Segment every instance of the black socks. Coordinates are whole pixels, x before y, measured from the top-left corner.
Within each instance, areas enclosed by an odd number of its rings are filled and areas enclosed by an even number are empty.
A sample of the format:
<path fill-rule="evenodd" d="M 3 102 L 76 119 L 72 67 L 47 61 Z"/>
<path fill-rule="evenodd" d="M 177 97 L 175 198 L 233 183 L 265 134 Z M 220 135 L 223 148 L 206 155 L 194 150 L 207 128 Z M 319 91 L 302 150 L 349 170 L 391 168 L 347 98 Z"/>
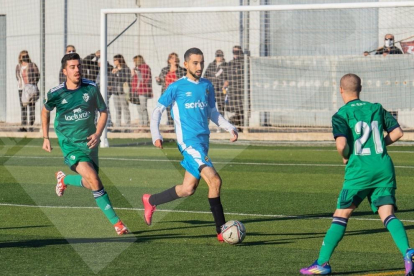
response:
<path fill-rule="evenodd" d="M 218 234 L 221 233 L 221 227 L 224 223 L 225 225 L 225 220 L 223 208 L 221 202 L 220 197 L 216 197 L 218 198 L 209 198 L 210 209 L 213 215 L 216 226 L 216 231 Z"/>
<path fill-rule="evenodd" d="M 175 190 L 175 186 L 173 186 L 173 187 L 164 191 L 160 193 L 151 195 L 151 196 L 149 199 L 149 203 L 154 206 L 169 202 L 170 202 L 179 198 Z"/>

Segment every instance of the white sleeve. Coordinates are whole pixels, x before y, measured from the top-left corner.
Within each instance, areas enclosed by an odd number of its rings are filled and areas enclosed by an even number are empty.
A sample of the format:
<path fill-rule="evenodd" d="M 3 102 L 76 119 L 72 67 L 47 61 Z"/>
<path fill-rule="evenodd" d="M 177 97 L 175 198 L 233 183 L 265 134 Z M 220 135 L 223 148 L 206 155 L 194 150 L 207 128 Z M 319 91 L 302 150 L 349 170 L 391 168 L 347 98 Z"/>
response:
<path fill-rule="evenodd" d="M 162 114 L 166 108 L 166 107 L 159 103 L 157 103 L 157 105 L 153 111 L 151 118 L 150 125 L 150 127 L 152 139 L 153 144 L 155 145 L 155 141 L 158 140 L 164 141 L 159 130 L 159 125 L 161 120 Z"/>
<path fill-rule="evenodd" d="M 237 130 L 235 126 L 234 126 L 225 119 L 218 111 L 216 107 L 212 107 L 214 108 L 210 108 L 210 119 L 218 126 L 224 129 L 229 132 L 233 131 L 237 132 Z"/>

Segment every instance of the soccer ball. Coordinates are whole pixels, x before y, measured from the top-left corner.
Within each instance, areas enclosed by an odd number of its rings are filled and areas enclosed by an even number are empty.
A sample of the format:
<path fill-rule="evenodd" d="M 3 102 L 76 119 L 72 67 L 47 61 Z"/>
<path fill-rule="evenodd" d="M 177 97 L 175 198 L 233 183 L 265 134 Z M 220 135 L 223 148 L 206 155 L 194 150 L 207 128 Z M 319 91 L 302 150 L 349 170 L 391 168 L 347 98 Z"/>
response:
<path fill-rule="evenodd" d="M 222 233 L 223 239 L 226 243 L 230 244 L 234 244 L 241 243 L 244 239 L 246 235 L 246 230 L 244 225 L 240 222 L 235 220 L 231 220 L 226 223 L 221 227 L 222 229 Z"/>

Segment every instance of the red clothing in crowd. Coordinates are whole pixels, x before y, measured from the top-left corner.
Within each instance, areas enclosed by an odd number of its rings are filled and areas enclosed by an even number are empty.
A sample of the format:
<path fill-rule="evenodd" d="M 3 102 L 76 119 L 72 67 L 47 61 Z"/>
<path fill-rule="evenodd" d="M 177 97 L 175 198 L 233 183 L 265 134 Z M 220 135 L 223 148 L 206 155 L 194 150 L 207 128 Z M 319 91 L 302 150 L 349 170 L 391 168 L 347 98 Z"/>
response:
<path fill-rule="evenodd" d="M 131 84 L 131 92 L 140 95 L 144 95 L 150 97 L 154 96 L 153 95 L 152 88 L 152 80 L 151 71 L 150 67 L 146 64 L 141 64 L 134 69 L 136 74 L 132 77 Z"/>
<path fill-rule="evenodd" d="M 177 76 L 175 71 L 173 72 L 169 71 L 166 76 L 165 79 L 165 89 L 167 89 L 169 85 L 177 80 Z"/>

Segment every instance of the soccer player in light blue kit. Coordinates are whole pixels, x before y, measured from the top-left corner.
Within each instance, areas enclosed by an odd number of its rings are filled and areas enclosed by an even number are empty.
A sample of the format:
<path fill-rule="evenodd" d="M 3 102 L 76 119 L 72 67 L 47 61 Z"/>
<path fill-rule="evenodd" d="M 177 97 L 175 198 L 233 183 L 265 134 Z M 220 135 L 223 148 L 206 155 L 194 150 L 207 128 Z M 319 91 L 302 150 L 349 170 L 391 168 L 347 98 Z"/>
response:
<path fill-rule="evenodd" d="M 221 178 L 214 168 L 210 159 L 207 155 L 209 148 L 209 119 L 222 128 L 228 131 L 231 135 L 231 142 L 237 141 L 238 135 L 236 128 L 231 124 L 216 110 L 214 88 L 211 82 L 201 77 L 204 66 L 204 59 L 202 51 L 197 48 L 190 48 L 184 55 L 184 65 L 187 70 L 187 75 L 170 85 L 160 98 L 151 118 L 151 131 L 153 143 L 157 148 L 162 148 L 163 140 L 159 130 L 159 125 L 163 111 L 171 104 L 171 114 L 174 121 L 178 147 L 184 158 L 180 164 L 186 169 L 183 183 L 157 194 L 143 194 L 142 201 L 145 209 L 144 217 L 147 224 L 151 225 L 152 217 L 157 205 L 165 203 L 181 198 L 190 196 L 195 192 L 201 177 L 205 180 L 209 188 L 208 199 L 216 226 L 217 238 L 222 243 L 221 226 L 226 223 L 220 198 Z"/>

